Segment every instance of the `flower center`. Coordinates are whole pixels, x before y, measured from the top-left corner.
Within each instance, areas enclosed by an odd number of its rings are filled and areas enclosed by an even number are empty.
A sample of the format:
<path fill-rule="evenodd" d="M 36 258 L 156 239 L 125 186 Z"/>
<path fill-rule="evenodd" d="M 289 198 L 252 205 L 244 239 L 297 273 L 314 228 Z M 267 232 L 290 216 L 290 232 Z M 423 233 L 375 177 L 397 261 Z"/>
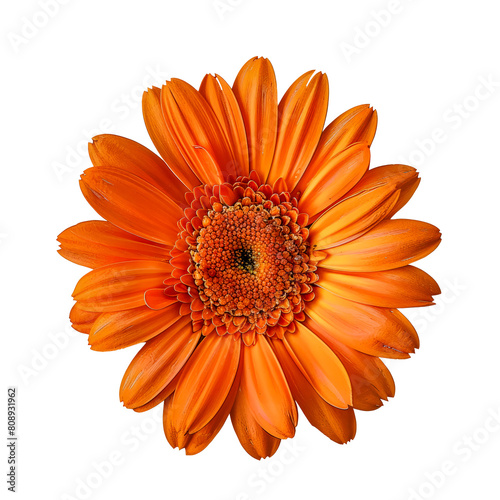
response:
<path fill-rule="evenodd" d="M 165 292 L 168 296 L 177 293 L 179 301 L 186 305 L 181 308 L 181 314 L 185 314 L 189 303 L 194 329 L 201 328 L 205 336 L 216 328 L 218 334 L 241 334 L 245 343 L 252 343 L 256 334 L 276 335 L 281 338 L 287 331 L 295 331 L 294 320 L 304 320 L 305 302 L 314 299 L 312 285 L 317 279 L 315 263 L 310 261 L 310 249 L 308 243 L 307 216 L 299 212 L 296 199 L 291 196 L 282 184 L 276 188 L 258 182 L 258 176 L 253 172 L 253 178 L 238 178 L 235 183 L 195 189 L 190 197 L 190 207 L 185 210 L 185 216 L 179 223 L 179 239 L 171 252 L 174 269 L 171 280 L 165 281 L 171 288 Z"/>
<path fill-rule="evenodd" d="M 293 233 L 283 220 L 277 207 L 273 215 L 260 204 L 245 206 L 239 201 L 234 206 L 222 207 L 222 212 L 209 210 L 203 221 L 203 226 L 194 246 L 190 248 L 191 258 L 195 262 L 196 270 L 193 275 L 199 284 L 199 295 L 202 301 L 219 315 L 229 314 L 236 317 L 245 316 L 254 324 L 276 309 L 290 311 L 290 300 L 301 293 L 300 284 L 305 281 L 303 262 L 308 260 L 306 253 L 306 246 L 301 236 Z"/>
<path fill-rule="evenodd" d="M 257 268 L 257 264 L 254 258 L 253 250 L 250 248 L 246 248 L 237 248 L 234 252 L 235 262 L 238 268 L 253 274 Z"/>

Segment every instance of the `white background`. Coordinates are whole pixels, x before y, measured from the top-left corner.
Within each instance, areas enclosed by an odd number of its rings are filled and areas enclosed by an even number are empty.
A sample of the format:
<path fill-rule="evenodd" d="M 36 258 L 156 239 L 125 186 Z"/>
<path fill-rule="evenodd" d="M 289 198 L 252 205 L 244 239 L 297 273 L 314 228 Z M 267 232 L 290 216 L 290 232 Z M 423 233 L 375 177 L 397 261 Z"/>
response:
<path fill-rule="evenodd" d="M 498 292 L 498 217 L 500 88 L 498 6 L 495 1 L 411 0 L 314 1 L 224 0 L 170 1 L 160 0 L 126 1 L 70 0 L 46 1 L 50 15 L 43 13 L 43 0 L 3 2 L 1 21 L 2 78 L 0 95 L 2 155 L 0 235 L 2 327 L 2 386 L 18 386 L 19 466 L 17 499 L 158 498 L 225 500 L 318 498 L 391 500 L 499 498 L 500 426 Z M 327 440 L 301 416 L 295 440 L 284 442 L 275 457 L 259 463 L 243 452 L 229 422 L 206 451 L 193 458 L 169 447 L 158 420 L 159 408 L 143 415 L 124 409 L 117 398 L 121 376 L 137 348 L 102 354 L 89 350 L 85 335 L 70 332 L 68 317 L 74 283 L 86 270 L 58 257 L 55 237 L 69 225 L 96 217 L 78 190 L 78 175 L 91 164 L 83 150 L 90 136 L 104 131 L 126 136 L 153 147 L 142 121 L 139 96 L 146 87 L 176 76 L 197 86 L 206 72 L 218 73 L 231 83 L 242 64 L 254 55 L 269 57 L 276 71 L 280 96 L 301 73 L 313 68 L 328 73 L 331 91 L 328 121 L 352 106 L 368 102 L 378 109 L 380 120 L 372 151 L 372 166 L 406 161 L 419 168 L 423 180 L 417 193 L 400 215 L 432 222 L 443 231 L 443 244 L 419 265 L 438 280 L 444 292 L 433 308 L 407 312 L 421 334 L 421 349 L 409 360 L 388 362 L 397 383 L 397 396 L 376 412 L 358 412 L 358 434 L 353 442 L 343 447 Z M 114 458 L 113 470 L 95 468 Z M 3 409 L 2 433 L 7 432 Z M 6 464 L 7 447 L 0 458 Z"/>

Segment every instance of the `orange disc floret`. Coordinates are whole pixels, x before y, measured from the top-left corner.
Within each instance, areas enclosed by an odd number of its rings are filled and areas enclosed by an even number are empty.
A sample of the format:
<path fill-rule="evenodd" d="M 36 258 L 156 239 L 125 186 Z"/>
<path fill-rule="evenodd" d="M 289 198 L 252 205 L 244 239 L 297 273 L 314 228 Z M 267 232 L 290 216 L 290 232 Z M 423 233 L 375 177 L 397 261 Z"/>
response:
<path fill-rule="evenodd" d="M 302 320 L 305 303 L 315 298 L 311 283 L 317 282 L 316 267 L 310 256 L 311 247 L 308 242 L 307 215 L 299 212 L 296 198 L 292 197 L 281 179 L 273 186 L 261 183 L 257 174 L 253 171 L 250 178 L 240 176 L 234 183 L 196 189 L 192 193 L 190 207 L 184 210 L 185 217 L 179 222 L 181 232 L 173 250 L 170 262 L 177 270 L 178 282 L 169 282 L 184 300 L 191 296 L 190 308 L 193 322 L 203 322 L 202 331 L 206 336 L 215 329 L 219 335 L 230 334 L 243 336 L 243 341 L 250 346 L 254 343 L 256 333 L 283 338 L 284 334 L 295 330 L 294 320 Z"/>

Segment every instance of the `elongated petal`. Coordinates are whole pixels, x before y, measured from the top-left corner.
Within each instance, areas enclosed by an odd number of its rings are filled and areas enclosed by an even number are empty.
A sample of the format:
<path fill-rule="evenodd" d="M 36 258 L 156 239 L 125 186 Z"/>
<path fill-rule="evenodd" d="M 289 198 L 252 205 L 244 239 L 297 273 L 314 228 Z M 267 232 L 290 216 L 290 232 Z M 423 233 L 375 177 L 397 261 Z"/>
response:
<path fill-rule="evenodd" d="M 79 302 L 82 309 L 89 311 L 99 311 L 103 312 L 116 311 L 138 307 L 145 305 L 144 298 L 144 293 L 147 289 L 161 286 L 164 279 L 170 275 L 172 267 L 166 262 L 137 260 L 113 264 L 96 269 L 83 276 L 76 285 L 73 296 Z"/>
<path fill-rule="evenodd" d="M 365 233 L 386 217 L 397 202 L 399 195 L 399 191 L 394 191 L 393 186 L 381 186 L 365 190 L 344 199 L 322 214 L 312 225 L 310 229 L 310 241 L 314 248 L 318 250 L 339 246 L 360 236 Z"/>
<path fill-rule="evenodd" d="M 200 87 L 200 92 L 210 105 L 216 116 L 223 131 L 230 149 L 235 166 L 236 175 L 241 175 L 248 176 L 249 172 L 249 162 L 248 145 L 243 118 L 237 101 L 231 88 L 223 78 L 218 75 L 206 75 Z"/>
<path fill-rule="evenodd" d="M 198 431 L 192 434 L 179 432 L 174 424 L 175 413 L 173 410 L 173 405 L 174 395 L 169 396 L 165 401 L 163 415 L 163 429 L 168 442 L 174 448 L 185 449 L 187 455 L 193 455 L 198 453 L 205 449 L 212 441 L 221 429 L 227 419 L 230 410 L 233 404 L 238 386 L 238 383 L 233 383 L 230 393 L 217 413 L 208 424 Z"/>
<path fill-rule="evenodd" d="M 180 207 L 164 193 L 142 179 L 130 173 L 112 167 L 93 167 L 85 171 L 81 177 L 80 186 L 85 198 L 98 214 L 120 228 L 138 236 L 155 242 L 173 246 L 177 238 L 178 229 L 176 223 L 183 215 Z"/>
<path fill-rule="evenodd" d="M 339 247 L 332 248 L 324 251 L 326 257 L 317 264 L 321 267 L 341 271 L 366 272 L 381 271 L 406 266 L 430 254 L 440 243 L 441 233 L 436 227 L 427 223 L 413 220 L 399 219 L 397 220 L 385 220 L 381 222 L 374 228 L 360 237 Z"/>
<path fill-rule="evenodd" d="M 368 168 L 370 160 L 370 151 L 367 143 L 356 143 L 330 159 L 316 168 L 308 167 L 296 188 L 296 193 L 300 194 L 299 207 L 310 215 L 311 221 L 315 220 L 315 216 L 328 208 L 353 187 L 362 177 Z"/>
<path fill-rule="evenodd" d="M 273 68 L 268 59 L 258 57 L 250 59 L 242 68 L 235 79 L 233 90 L 237 100 L 244 120 L 248 143 L 250 160 L 250 170 L 255 170 L 262 180 L 266 180 L 274 156 L 277 134 L 278 113 L 277 86 Z"/>
<path fill-rule="evenodd" d="M 184 158 L 176 145 L 163 117 L 161 106 L 161 89 L 154 87 L 144 92 L 142 105 L 145 124 L 152 141 L 158 151 L 169 167 L 184 185 L 191 189 L 202 184 L 191 169 Z"/>
<path fill-rule="evenodd" d="M 147 307 L 152 310 L 157 311 L 162 310 L 171 305 L 174 297 L 171 295 L 167 295 L 165 287 L 159 288 L 153 288 L 149 289 L 144 292 L 144 301 Z"/>
<path fill-rule="evenodd" d="M 141 144 L 126 138 L 109 134 L 93 137 L 93 142 L 89 144 L 89 155 L 94 166 L 101 167 L 113 167 L 125 170 L 136 175 L 164 192 L 176 203 L 180 206 L 187 206 L 184 196 L 188 189 L 176 176 L 162 159 Z"/>
<path fill-rule="evenodd" d="M 241 380 L 242 389 L 245 393 L 253 416 L 259 425 L 274 437 L 281 438 L 293 437 L 297 423 L 297 409 L 281 367 L 266 338 L 262 335 L 257 335 L 254 346 L 244 348 L 242 382 Z"/>
<path fill-rule="evenodd" d="M 240 383 L 242 365 L 240 365 L 229 393 L 221 407 L 214 417 L 210 421 L 207 425 L 193 434 L 189 434 L 189 437 L 185 445 L 186 455 L 193 455 L 200 452 L 208 446 L 218 433 L 227 419 L 234 404 Z"/>
<path fill-rule="evenodd" d="M 283 343 L 292 359 L 319 395 L 328 403 L 339 408 L 346 408 L 352 404 L 352 397 L 350 381 L 346 370 L 339 359 L 327 345 L 310 330 L 301 323 L 297 321 L 295 332 L 285 336 Z"/>
<path fill-rule="evenodd" d="M 149 402 L 169 384 L 184 365 L 194 350 L 200 337 L 200 333 L 193 333 L 192 331 L 189 317 L 181 317 L 163 333 L 146 342 L 144 346 L 136 355 L 125 372 L 120 389 L 120 399 L 126 407 L 131 408 L 139 407 Z"/>
<path fill-rule="evenodd" d="M 134 406 L 133 411 L 140 413 L 147 411 L 153 408 L 162 403 L 174 393 L 174 392 L 181 374 L 182 374 L 182 367 L 177 374 L 158 394 L 147 403 L 141 406 L 135 407 Z"/>
<path fill-rule="evenodd" d="M 233 427 L 240 442 L 247 453 L 257 460 L 272 456 L 277 450 L 282 440 L 271 435 L 262 428 L 253 416 L 249 405 L 247 396 L 243 387 L 240 387 L 231 412 L 231 419 Z"/>
<path fill-rule="evenodd" d="M 174 412 L 173 405 L 175 394 L 175 392 L 164 400 L 163 423 L 163 429 L 168 442 L 174 448 L 183 449 L 188 443 L 192 435 L 185 431 L 178 429 L 175 425 L 174 420 L 176 413 Z"/>
<path fill-rule="evenodd" d="M 272 185 L 278 178 L 282 177 L 287 185 L 288 190 L 292 191 L 304 172 L 312 157 L 321 135 L 326 116 L 328 104 L 328 80 L 325 74 L 319 73 L 310 78 L 315 71 L 311 71 L 298 78 L 287 91 L 280 102 L 278 110 L 279 121 L 278 126 L 278 134 L 275 153 L 267 181 Z"/>
<path fill-rule="evenodd" d="M 283 343 L 277 339 L 273 339 L 272 344 L 273 348 L 277 355 L 282 366 L 294 397 L 310 423 L 328 437 L 337 443 L 342 444 L 347 442 L 354 438 L 356 431 L 356 421 L 352 407 L 345 409 L 339 409 L 327 403 L 315 390 L 307 378 L 297 366 Z"/>
<path fill-rule="evenodd" d="M 178 433 L 184 433 L 188 432 L 192 434 L 203 428 L 217 413 L 228 395 L 237 371 L 239 364 L 241 341 L 235 341 L 232 335 L 219 336 L 214 333 L 204 339 L 191 358 L 185 368 L 174 395 L 173 406 L 173 424 Z"/>
<path fill-rule="evenodd" d="M 353 348 L 370 355 L 392 358 L 409 358 L 409 353 L 413 353 L 418 346 L 418 337 L 410 322 L 396 309 L 381 308 L 350 301 L 339 297 L 322 288 L 315 287 L 315 298 L 311 306 L 306 309 L 306 314 L 326 330 L 327 329 L 334 338 Z"/>
<path fill-rule="evenodd" d="M 179 447 L 180 449 L 188 438 L 188 436 L 182 438 L 176 429 L 173 424 L 173 417 L 172 406 L 174 395 L 172 392 L 164 401 L 163 416 L 163 428 L 165 436 L 170 445 L 174 448 Z M 183 439 L 183 443 L 179 443 L 179 438 Z"/>
<path fill-rule="evenodd" d="M 304 324 L 322 339 L 337 355 L 347 370 L 351 382 L 353 398 L 353 407 L 362 410 L 373 410 L 383 405 L 382 401 L 394 396 L 395 392 L 395 386 L 394 381 L 389 371 L 382 361 L 377 357 L 366 354 L 358 351 L 338 340 L 331 334 L 331 329 L 324 327 L 307 316 Z"/>
<path fill-rule="evenodd" d="M 134 260 L 161 260 L 166 261 L 170 260 L 169 247 L 136 236 L 121 229 L 106 221 L 86 221 L 71 227 L 62 232 L 58 237 L 61 247 L 58 251 L 63 257 L 78 264 L 91 268 L 96 268 L 113 263 Z"/>
<path fill-rule="evenodd" d="M 236 169 L 222 129 L 211 107 L 199 92 L 189 84 L 179 79 L 174 79 L 163 86 L 161 93 L 162 110 L 164 119 L 177 147 L 197 177 L 206 184 L 221 184 L 231 175 L 235 176 Z M 210 163 L 202 158 L 196 148 L 202 148 L 215 163 Z"/>
<path fill-rule="evenodd" d="M 392 165 L 387 165 L 368 170 L 361 180 L 344 197 L 344 199 L 360 192 L 384 185 L 387 186 L 393 186 L 394 190 L 400 190 L 400 195 L 394 207 L 384 218 L 390 218 L 407 203 L 417 188 L 419 184 L 418 172 L 413 167 L 397 164 Z"/>
<path fill-rule="evenodd" d="M 72 326 L 75 330 L 85 334 L 89 334 L 91 330 L 94 323 L 100 315 L 100 312 L 93 312 L 87 311 L 81 308 L 81 304 L 77 302 L 73 305 L 69 315 Z"/>
<path fill-rule="evenodd" d="M 426 306 L 433 304 L 433 296 L 440 293 L 439 287 L 433 278 L 423 271 L 413 266 L 406 266 L 396 269 L 375 272 L 357 273 L 337 272 L 322 268 L 318 269 L 319 279 L 318 285 L 339 296 L 354 301 L 376 306 L 395 308 Z"/>
<path fill-rule="evenodd" d="M 92 349 L 98 351 L 108 351 L 120 349 L 142 342 L 149 340 L 164 331 L 179 319 L 179 305 L 175 303 L 160 311 L 155 311 L 146 306 L 136 308 L 128 310 L 101 314 L 99 318 L 94 324 L 89 336 L 89 343 Z"/>
<path fill-rule="evenodd" d="M 377 112 L 372 108 L 367 105 L 359 105 L 345 112 L 328 125 L 322 134 L 310 166 L 312 169 L 318 168 L 334 156 L 355 143 L 362 142 L 370 146 L 374 137 L 377 125 Z"/>

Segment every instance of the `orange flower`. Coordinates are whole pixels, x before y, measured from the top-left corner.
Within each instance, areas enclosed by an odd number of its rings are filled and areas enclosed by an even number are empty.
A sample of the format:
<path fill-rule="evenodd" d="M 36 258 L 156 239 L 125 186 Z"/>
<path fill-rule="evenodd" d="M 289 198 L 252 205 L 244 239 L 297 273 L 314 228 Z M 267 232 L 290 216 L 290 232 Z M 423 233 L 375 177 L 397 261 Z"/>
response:
<path fill-rule="evenodd" d="M 193 455 L 208 446 L 229 416 L 242 446 L 255 459 L 274 455 L 282 439 L 293 437 L 297 423 L 297 402 L 312 425 L 339 444 L 353 439 L 357 427 L 353 409 L 374 410 L 395 393 L 393 379 L 380 358 L 407 358 L 419 346 L 417 332 L 397 308 L 430 305 L 440 290 L 433 278 L 410 264 L 432 252 L 440 243 L 439 229 L 425 222 L 391 218 L 407 203 L 420 182 L 414 168 L 402 165 L 388 165 L 368 170 L 378 115 L 367 104 L 348 110 L 323 130 L 328 100 L 327 75 L 309 71 L 295 81 L 278 104 L 275 74 L 268 59 L 253 58 L 242 67 L 232 88 L 219 76 L 206 75 L 198 91 L 178 78 L 144 93 L 143 108 L 146 127 L 162 158 L 131 140 L 112 135 L 98 135 L 88 147 L 93 166 L 82 174 L 81 189 L 88 202 L 105 221 L 87 221 L 67 229 L 59 237 L 62 257 L 93 269 L 78 282 L 73 295 L 76 302 L 70 314 L 74 329 L 88 334 L 92 350 L 114 350 L 145 342 L 124 375 L 119 394 L 125 406 L 141 413 L 164 401 L 164 430 L 169 443 Z"/>

